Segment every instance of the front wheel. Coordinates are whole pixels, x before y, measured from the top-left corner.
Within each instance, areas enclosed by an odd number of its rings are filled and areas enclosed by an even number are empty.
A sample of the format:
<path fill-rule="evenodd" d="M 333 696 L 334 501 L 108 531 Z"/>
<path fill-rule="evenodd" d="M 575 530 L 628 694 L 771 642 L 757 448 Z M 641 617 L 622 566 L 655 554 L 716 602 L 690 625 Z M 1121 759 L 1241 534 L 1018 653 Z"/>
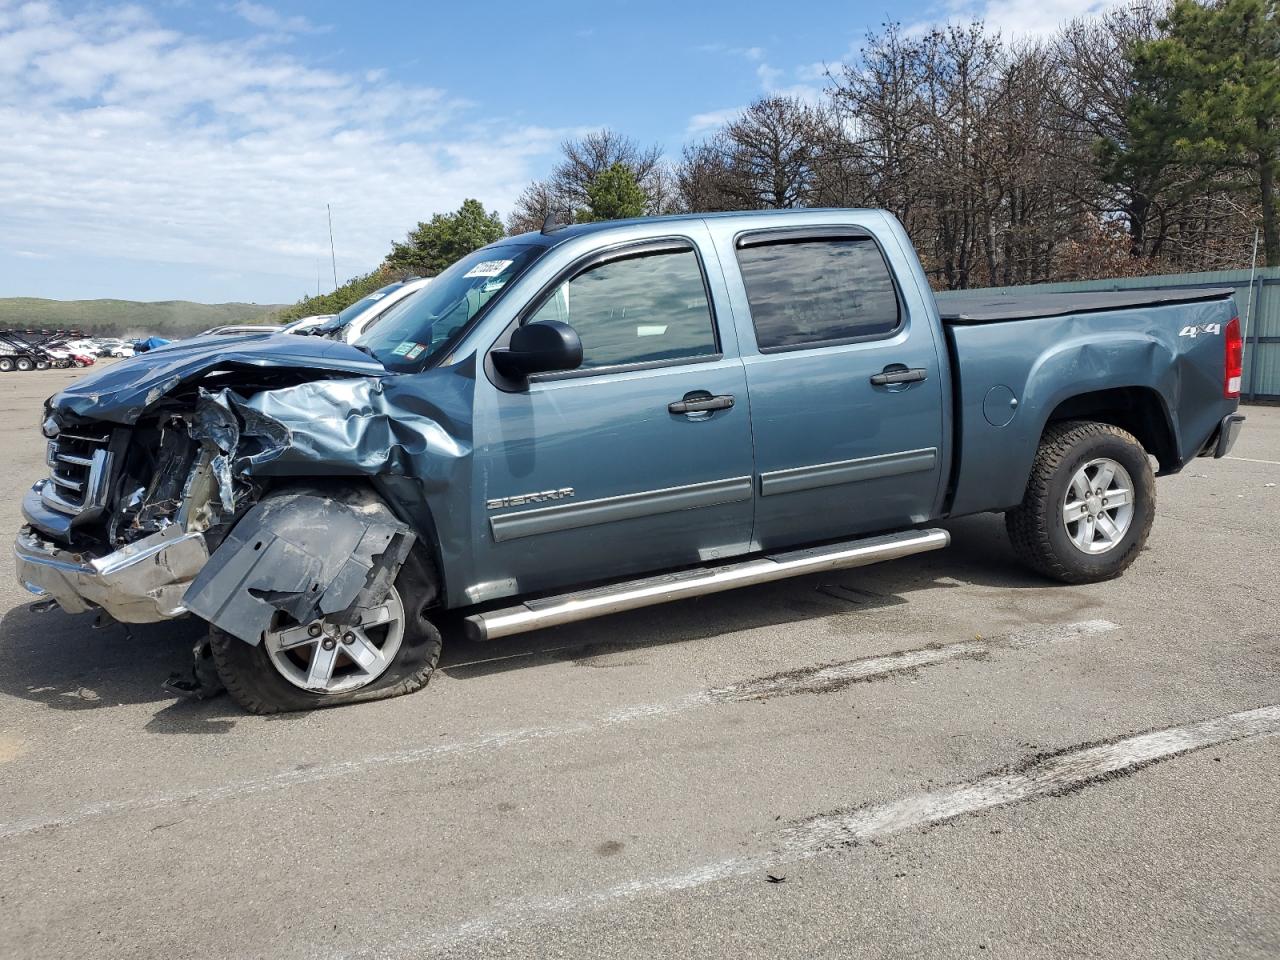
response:
<path fill-rule="evenodd" d="M 358 623 L 343 625 L 323 619 L 300 625 L 281 613 L 255 646 L 211 626 L 210 644 L 216 669 L 228 692 L 244 709 L 257 714 L 307 710 L 391 697 L 416 691 L 426 685 L 441 653 L 441 635 L 413 598 L 434 595 L 419 581 L 424 572 L 412 554 L 382 604 L 366 611 Z"/>
<path fill-rule="evenodd" d="M 1096 582 L 1117 577 L 1136 559 L 1146 542 L 1154 519 L 1155 499 L 1154 476 L 1145 450 L 1133 435 L 1113 425 L 1088 421 L 1074 421 L 1051 425 L 1042 437 L 1022 503 L 1006 514 L 1006 527 L 1016 554 L 1032 568 L 1050 578 L 1073 584 Z"/>

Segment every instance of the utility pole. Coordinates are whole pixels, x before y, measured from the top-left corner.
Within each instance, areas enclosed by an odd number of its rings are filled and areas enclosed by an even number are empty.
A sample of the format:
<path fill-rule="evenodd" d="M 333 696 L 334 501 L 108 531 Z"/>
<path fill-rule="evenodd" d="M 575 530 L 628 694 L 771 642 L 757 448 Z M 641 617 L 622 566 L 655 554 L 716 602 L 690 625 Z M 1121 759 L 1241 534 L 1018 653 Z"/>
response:
<path fill-rule="evenodd" d="M 336 257 L 334 245 L 331 208 L 329 203 L 326 203 L 326 208 L 328 215 L 329 230 L 331 249 L 331 258 L 333 270 L 334 288 L 336 290 L 338 286 L 338 282 L 336 268 Z"/>

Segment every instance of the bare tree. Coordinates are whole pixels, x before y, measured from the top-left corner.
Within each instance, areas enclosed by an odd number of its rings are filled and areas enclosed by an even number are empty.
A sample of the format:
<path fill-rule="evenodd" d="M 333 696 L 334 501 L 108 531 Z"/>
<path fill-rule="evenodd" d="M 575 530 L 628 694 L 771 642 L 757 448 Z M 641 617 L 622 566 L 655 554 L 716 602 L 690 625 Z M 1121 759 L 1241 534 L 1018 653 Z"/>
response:
<path fill-rule="evenodd" d="M 1231 266 L 1244 261 L 1244 246 L 1259 212 L 1229 177 L 1191 168 L 1171 143 L 1134 149 L 1130 129 L 1136 84 L 1132 63 L 1134 45 L 1159 35 L 1166 0 L 1131 0 L 1131 5 L 1069 23 L 1048 42 L 1010 41 L 976 21 L 910 34 L 891 23 L 868 35 L 855 61 L 831 72 L 825 98 L 817 105 L 782 96 L 761 98 L 702 142 L 685 146 L 677 163 L 668 167 L 657 147 L 642 149 L 634 140 L 607 129 L 564 144 L 564 157 L 547 179 L 526 189 L 508 226 L 537 228 L 547 210 L 580 208 L 590 180 L 614 163 L 625 163 L 646 193 L 648 213 L 813 206 L 872 206 L 886 208 L 904 223 L 934 284 L 954 288 Z"/>
<path fill-rule="evenodd" d="M 677 206 L 685 212 L 707 212 L 734 209 L 733 203 L 726 194 L 725 187 L 731 172 L 726 160 L 726 150 L 714 140 L 685 146 L 674 172 Z"/>
<path fill-rule="evenodd" d="M 512 235 L 541 229 L 548 214 L 553 211 L 562 209 L 554 190 L 547 181 L 534 181 L 528 185 L 517 200 L 515 210 L 507 217 L 506 224 L 507 232 Z"/>
<path fill-rule="evenodd" d="M 723 185 L 725 196 L 735 206 L 745 208 L 787 208 L 807 205 L 816 182 L 818 147 L 815 122 L 810 110 L 797 98 L 777 96 L 756 100 L 739 116 L 729 122 L 715 142 L 729 171 Z"/>

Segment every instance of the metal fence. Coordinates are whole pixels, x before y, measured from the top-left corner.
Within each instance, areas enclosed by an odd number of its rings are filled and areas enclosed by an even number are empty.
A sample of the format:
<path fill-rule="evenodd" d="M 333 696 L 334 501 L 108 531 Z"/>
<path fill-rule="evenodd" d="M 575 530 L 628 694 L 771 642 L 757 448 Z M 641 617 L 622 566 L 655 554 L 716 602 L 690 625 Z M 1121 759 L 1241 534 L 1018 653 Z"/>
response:
<path fill-rule="evenodd" d="M 949 292 L 948 296 L 1015 296 L 1040 293 L 1127 290 L 1144 288 L 1186 289 L 1232 287 L 1242 326 L 1247 322 L 1242 395 L 1245 399 L 1280 400 L 1280 267 L 1257 269 L 1250 289 L 1250 270 L 1221 271 L 993 288 Z"/>

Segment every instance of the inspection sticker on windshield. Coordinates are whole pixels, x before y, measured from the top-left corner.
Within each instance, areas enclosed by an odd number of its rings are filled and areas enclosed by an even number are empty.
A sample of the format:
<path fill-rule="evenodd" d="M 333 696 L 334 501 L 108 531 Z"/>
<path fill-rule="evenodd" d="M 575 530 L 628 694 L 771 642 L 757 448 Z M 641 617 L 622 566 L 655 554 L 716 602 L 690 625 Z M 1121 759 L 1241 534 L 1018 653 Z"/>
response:
<path fill-rule="evenodd" d="M 492 277 L 502 273 L 513 261 L 509 260 L 497 260 L 483 261 L 477 264 L 463 275 L 467 278 L 480 277 Z"/>
<path fill-rule="evenodd" d="M 413 341 L 403 341 L 392 351 L 393 355 L 406 357 L 409 359 L 414 359 L 424 351 L 424 345 Z"/>

